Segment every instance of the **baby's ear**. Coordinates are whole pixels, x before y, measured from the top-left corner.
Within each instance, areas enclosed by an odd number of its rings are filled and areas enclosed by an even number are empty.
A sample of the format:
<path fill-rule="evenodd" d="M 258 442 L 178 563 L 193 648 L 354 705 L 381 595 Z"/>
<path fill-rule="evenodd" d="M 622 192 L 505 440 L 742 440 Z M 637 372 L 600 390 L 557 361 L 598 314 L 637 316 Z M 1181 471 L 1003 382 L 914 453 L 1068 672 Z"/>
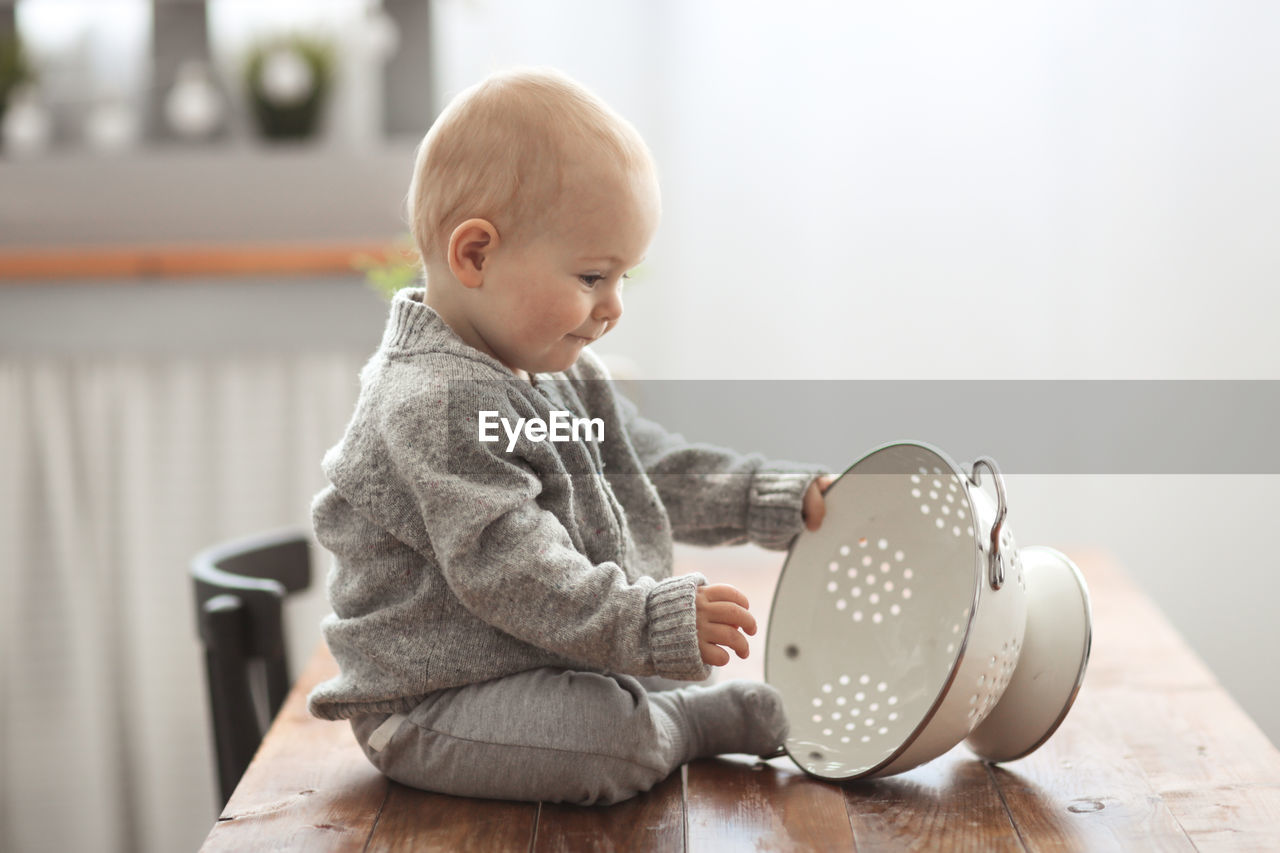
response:
<path fill-rule="evenodd" d="M 456 227 L 451 235 L 448 247 L 448 262 L 452 273 L 465 287 L 479 287 L 483 282 L 485 264 L 489 256 L 498 246 L 499 236 L 495 227 L 488 220 L 474 218 L 465 221 Z"/>

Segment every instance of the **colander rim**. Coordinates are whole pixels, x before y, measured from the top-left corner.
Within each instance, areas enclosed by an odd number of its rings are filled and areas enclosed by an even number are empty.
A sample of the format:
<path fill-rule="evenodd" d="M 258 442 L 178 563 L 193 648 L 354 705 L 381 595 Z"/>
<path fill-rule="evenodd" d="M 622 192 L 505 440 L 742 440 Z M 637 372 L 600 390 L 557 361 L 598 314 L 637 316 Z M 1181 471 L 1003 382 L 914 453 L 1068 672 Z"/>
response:
<path fill-rule="evenodd" d="M 976 525 L 977 515 L 969 489 L 972 484 L 969 477 L 951 457 L 935 445 L 920 440 L 899 440 L 883 443 L 873 448 L 846 468 L 832 485 L 877 454 L 899 447 L 916 447 L 933 454 L 944 462 L 965 486 L 965 497 L 970 515 L 974 520 L 974 575 L 968 619 L 962 640 L 951 661 L 951 667 L 932 703 L 917 725 L 894 751 L 878 763 L 862 771 L 846 777 L 828 777 L 812 772 L 787 750 L 788 754 L 805 774 L 828 781 L 849 782 L 870 777 L 889 766 L 899 758 L 916 742 L 936 716 L 957 677 L 969 645 L 986 568 L 985 553 L 981 548 L 981 532 Z M 793 554 L 796 538 L 789 548 L 773 592 L 766 634 L 766 646 L 764 658 L 764 681 L 769 684 L 769 649 L 774 641 L 773 625 L 777 610 L 777 598 Z"/>

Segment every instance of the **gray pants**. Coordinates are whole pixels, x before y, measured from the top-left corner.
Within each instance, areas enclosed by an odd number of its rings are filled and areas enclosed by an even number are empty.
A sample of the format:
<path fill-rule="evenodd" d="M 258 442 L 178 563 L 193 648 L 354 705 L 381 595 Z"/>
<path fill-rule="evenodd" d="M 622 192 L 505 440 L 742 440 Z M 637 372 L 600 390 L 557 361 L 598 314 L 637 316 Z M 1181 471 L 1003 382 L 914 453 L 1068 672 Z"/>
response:
<path fill-rule="evenodd" d="M 357 739 L 374 766 L 389 778 L 415 788 L 461 796 L 584 804 L 617 802 L 649 789 L 690 759 L 684 722 L 649 700 L 649 691 L 687 687 L 687 682 L 542 668 L 498 679 L 435 692 L 398 721 L 388 714 L 365 715 L 350 720 Z"/>

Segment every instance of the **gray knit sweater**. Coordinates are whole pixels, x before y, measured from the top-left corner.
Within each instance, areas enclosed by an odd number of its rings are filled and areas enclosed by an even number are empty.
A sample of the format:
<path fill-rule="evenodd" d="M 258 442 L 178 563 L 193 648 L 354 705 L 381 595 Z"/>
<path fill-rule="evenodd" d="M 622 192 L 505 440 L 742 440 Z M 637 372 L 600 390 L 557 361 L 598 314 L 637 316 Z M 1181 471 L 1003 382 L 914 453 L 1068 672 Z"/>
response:
<path fill-rule="evenodd" d="M 411 288 L 396 295 L 381 346 L 362 371 L 360 399 L 344 436 L 322 462 L 330 484 L 313 501 L 313 519 L 318 539 L 336 557 L 327 584 L 333 611 L 322 627 L 341 674 L 315 688 L 309 698 L 310 713 L 328 719 L 410 710 L 429 692 L 547 666 L 694 680 L 708 676 L 696 639 L 694 594 L 702 575 L 672 576 L 672 539 L 703 545 L 754 542 L 767 548 L 783 549 L 802 528 L 801 503 L 808 484 L 822 469 L 690 443 L 640 416 L 630 401 L 615 392 L 602 364 L 588 348 L 568 371 L 520 380 L 496 360 L 464 343 L 423 300 L 424 290 Z M 536 441 L 523 433 L 508 452 L 509 437 L 500 426 L 496 443 L 479 441 L 479 416 L 485 410 L 514 425 L 520 417 L 553 421 L 553 410 L 601 420 L 604 433 L 567 442 Z"/>

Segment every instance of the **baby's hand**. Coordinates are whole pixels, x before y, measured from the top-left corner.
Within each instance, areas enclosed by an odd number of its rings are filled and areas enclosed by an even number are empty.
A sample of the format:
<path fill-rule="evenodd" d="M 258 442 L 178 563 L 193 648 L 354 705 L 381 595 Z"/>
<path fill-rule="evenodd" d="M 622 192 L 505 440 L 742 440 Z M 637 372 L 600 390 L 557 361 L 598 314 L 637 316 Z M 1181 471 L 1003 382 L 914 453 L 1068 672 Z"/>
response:
<path fill-rule="evenodd" d="M 730 655 L 722 646 L 730 647 L 744 660 L 749 654 L 748 642 L 741 632 L 754 636 L 757 629 L 756 621 L 748 609 L 749 603 L 745 595 L 735 587 L 725 584 L 717 584 L 698 587 L 696 594 L 696 626 L 702 662 L 715 666 L 723 666 L 731 660 Z"/>
<path fill-rule="evenodd" d="M 810 484 L 803 501 L 802 514 L 806 527 L 810 531 L 816 531 L 820 526 L 825 515 L 825 502 L 823 496 L 825 492 L 836 479 L 833 475 L 821 475 Z"/>

